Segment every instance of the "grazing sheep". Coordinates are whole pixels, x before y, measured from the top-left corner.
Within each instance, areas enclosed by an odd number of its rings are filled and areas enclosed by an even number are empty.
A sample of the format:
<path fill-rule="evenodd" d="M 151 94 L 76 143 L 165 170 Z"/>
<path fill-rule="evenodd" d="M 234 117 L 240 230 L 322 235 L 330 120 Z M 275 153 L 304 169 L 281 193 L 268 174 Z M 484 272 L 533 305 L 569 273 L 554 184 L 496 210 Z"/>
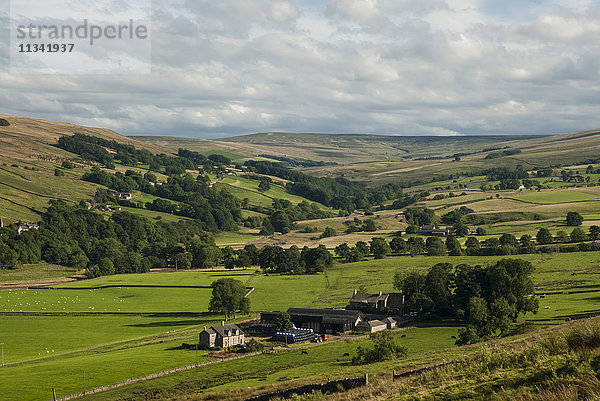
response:
<path fill-rule="evenodd" d="M 308 352 L 306 350 L 302 350 L 301 354 L 306 355 L 308 355 Z"/>

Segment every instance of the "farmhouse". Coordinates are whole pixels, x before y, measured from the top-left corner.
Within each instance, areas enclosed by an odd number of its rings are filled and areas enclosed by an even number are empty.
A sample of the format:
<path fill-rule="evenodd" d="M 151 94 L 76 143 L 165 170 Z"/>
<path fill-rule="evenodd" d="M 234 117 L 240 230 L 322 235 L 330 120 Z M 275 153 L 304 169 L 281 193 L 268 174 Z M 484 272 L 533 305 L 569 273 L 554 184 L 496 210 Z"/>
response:
<path fill-rule="evenodd" d="M 199 335 L 199 344 L 209 347 L 215 347 L 215 346 L 223 348 L 230 347 L 237 345 L 243 345 L 245 342 L 245 333 L 235 324 L 222 324 L 218 326 L 212 326 L 208 329 L 205 328 Z"/>
<path fill-rule="evenodd" d="M 404 298 L 402 293 L 384 293 L 381 291 L 377 294 L 363 294 L 359 293 L 355 290 L 350 300 L 348 309 L 366 311 L 389 311 L 389 312 L 402 314 L 403 304 Z"/>

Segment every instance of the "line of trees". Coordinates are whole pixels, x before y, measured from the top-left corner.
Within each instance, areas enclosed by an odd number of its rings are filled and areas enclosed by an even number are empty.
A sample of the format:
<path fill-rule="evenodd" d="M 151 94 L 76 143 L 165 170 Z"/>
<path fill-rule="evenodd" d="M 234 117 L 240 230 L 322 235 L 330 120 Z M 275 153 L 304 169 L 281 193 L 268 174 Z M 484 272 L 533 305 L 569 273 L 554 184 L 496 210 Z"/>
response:
<path fill-rule="evenodd" d="M 333 258 L 328 250 L 322 245 L 316 248 L 296 248 L 284 249 L 278 246 L 266 246 L 260 249 L 251 244 L 237 251 L 229 247 L 221 249 L 216 245 L 212 236 L 205 232 L 202 222 L 195 220 L 175 222 L 152 221 L 146 218 L 126 212 L 115 212 L 107 220 L 101 215 L 81 206 L 72 206 L 62 201 L 52 200 L 47 210 L 43 215 L 39 230 L 26 231 L 19 235 L 13 227 L 0 228 L 0 268 L 14 268 L 22 264 L 38 263 L 42 261 L 87 270 L 90 277 L 124 273 L 146 273 L 151 267 L 210 268 L 222 264 L 229 268 L 259 265 L 266 272 L 297 274 L 309 274 L 322 271 L 332 265 Z"/>
<path fill-rule="evenodd" d="M 336 209 L 344 210 L 350 213 L 357 209 L 364 209 L 371 206 L 380 205 L 389 200 L 404 198 L 401 185 L 395 184 L 388 184 L 375 188 L 368 188 L 361 184 L 350 181 L 342 177 L 335 178 L 311 176 L 298 171 L 287 168 L 284 164 L 265 161 L 250 160 L 245 162 L 250 171 L 261 174 L 276 176 L 291 181 L 286 186 L 289 192 Z"/>

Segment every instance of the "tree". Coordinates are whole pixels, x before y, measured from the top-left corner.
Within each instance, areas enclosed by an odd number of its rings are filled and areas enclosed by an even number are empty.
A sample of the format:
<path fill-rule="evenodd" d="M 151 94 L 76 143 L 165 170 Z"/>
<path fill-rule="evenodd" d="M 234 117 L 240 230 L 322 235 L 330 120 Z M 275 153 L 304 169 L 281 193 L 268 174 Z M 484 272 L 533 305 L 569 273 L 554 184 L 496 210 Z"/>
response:
<path fill-rule="evenodd" d="M 259 261 L 258 263 L 263 271 L 275 271 L 277 267 L 278 255 L 283 252 L 283 248 L 278 246 L 274 246 L 266 245 L 260 250 L 259 257 Z"/>
<path fill-rule="evenodd" d="M 452 265 L 448 263 L 438 263 L 431 268 L 425 277 L 424 292 L 433 302 L 433 309 L 432 311 L 441 315 L 448 315 L 453 312 L 452 301 L 452 291 L 454 284 L 454 275 L 452 272 Z"/>
<path fill-rule="evenodd" d="M 553 238 L 551 233 L 550 232 L 547 228 L 540 228 L 536 235 L 536 240 L 538 244 L 550 244 L 553 242 Z"/>
<path fill-rule="evenodd" d="M 292 328 L 293 326 L 290 315 L 287 312 L 283 311 L 284 312 L 279 312 L 275 318 L 274 324 L 275 326 L 275 330 L 278 331 L 286 331 Z"/>
<path fill-rule="evenodd" d="M 267 191 L 271 188 L 271 184 L 266 180 L 261 180 L 258 186 L 259 191 L 263 192 Z"/>
<path fill-rule="evenodd" d="M 394 287 L 402 292 L 405 298 L 405 312 L 413 312 L 419 314 L 430 311 L 433 307 L 433 301 L 425 294 L 426 274 L 415 271 L 411 271 L 409 272 L 396 272 L 394 278 Z"/>
<path fill-rule="evenodd" d="M 344 242 L 336 247 L 335 249 L 335 253 L 338 257 L 345 258 L 343 259 L 347 258 L 350 252 L 350 248 L 347 243 Z"/>
<path fill-rule="evenodd" d="M 97 266 L 96 268 L 98 271 L 98 276 L 106 276 L 115 274 L 115 270 L 113 262 L 108 258 L 104 258 L 99 261 Z"/>
<path fill-rule="evenodd" d="M 440 238 L 432 237 L 428 237 L 426 242 L 426 246 L 428 255 L 433 256 L 441 256 L 446 255 L 447 251 L 446 247 L 443 242 Z"/>
<path fill-rule="evenodd" d="M 448 236 L 446 239 L 446 243 L 445 244 L 451 256 L 459 256 L 463 254 L 465 254 L 464 253 L 460 244 L 460 243 L 456 237 L 452 236 Z"/>
<path fill-rule="evenodd" d="M 370 249 L 367 243 L 363 241 L 359 241 L 355 243 L 355 246 L 362 255 L 365 256 L 369 255 L 370 251 Z"/>
<path fill-rule="evenodd" d="M 371 240 L 370 249 L 371 253 L 373 254 L 375 259 L 381 259 L 391 252 L 391 249 L 388 243 L 382 238 L 374 238 Z"/>
<path fill-rule="evenodd" d="M 57 168 L 54 171 L 54 175 L 58 177 L 66 176 L 65 175 L 65 173 L 61 170 Z"/>
<path fill-rule="evenodd" d="M 420 237 L 412 237 L 407 240 L 407 246 L 408 252 L 412 255 L 410 256 L 415 256 L 420 254 L 424 252 L 426 248 L 425 243 L 425 241 Z"/>
<path fill-rule="evenodd" d="M 467 226 L 463 223 L 461 222 L 457 222 L 459 223 L 454 224 L 453 229 L 454 229 L 457 236 L 462 237 L 469 235 L 469 230 Z"/>
<path fill-rule="evenodd" d="M 580 226 L 582 223 L 584 219 L 579 213 L 575 212 L 568 212 L 566 216 L 566 224 L 570 226 Z"/>
<path fill-rule="evenodd" d="M 182 252 L 184 253 L 179 253 L 174 256 L 174 260 L 176 263 L 176 267 L 179 269 L 186 269 L 186 270 L 191 268 L 192 258 L 192 257 L 191 253 L 187 252 Z"/>
<path fill-rule="evenodd" d="M 358 365 L 367 364 L 400 358 L 407 355 L 407 348 L 397 343 L 392 333 L 388 331 L 379 331 L 381 332 L 371 333 L 369 337 L 373 344 L 373 348 L 367 348 L 360 346 L 357 349 L 357 355 L 352 358 L 352 363 Z"/>
<path fill-rule="evenodd" d="M 262 228 L 261 229 L 259 233 L 259 235 L 267 236 L 275 234 L 274 233 L 274 228 L 269 219 L 264 219 Z"/>
<path fill-rule="evenodd" d="M 587 240 L 587 236 L 584 231 L 580 228 L 579 229 L 578 227 L 573 229 L 570 235 L 571 242 L 582 242 Z"/>
<path fill-rule="evenodd" d="M 367 219 L 364 224 L 364 231 L 369 232 L 373 232 L 377 230 L 377 226 L 374 219 Z"/>
<path fill-rule="evenodd" d="M 18 267 L 18 259 L 19 255 L 12 249 L 10 247 L 0 240 L 0 269 L 5 268 L 10 268 L 10 269 Z"/>
<path fill-rule="evenodd" d="M 333 257 L 324 245 L 321 244 L 316 248 L 311 249 L 307 247 L 303 248 L 301 255 L 306 267 L 306 272 L 311 274 L 324 271 L 326 267 L 327 268 L 333 266 Z"/>
<path fill-rule="evenodd" d="M 247 314 L 250 309 L 250 300 L 245 296 L 247 291 L 244 285 L 241 281 L 230 278 L 223 278 L 212 282 L 211 287 L 213 288 L 211 298 L 209 304 L 209 311 L 215 313 L 223 313 L 227 321 L 232 314 L 235 316 L 235 312 L 238 311 L 243 314 Z"/>
<path fill-rule="evenodd" d="M 499 239 L 501 245 L 507 245 L 516 246 L 517 244 L 517 240 L 515 236 L 509 233 L 503 233 Z"/>
<path fill-rule="evenodd" d="M 324 238 L 336 236 L 337 234 L 336 230 L 328 226 L 329 227 L 326 227 L 320 237 L 321 239 Z"/>
<path fill-rule="evenodd" d="M 352 247 L 354 248 L 351 248 L 347 256 L 346 257 L 346 261 L 349 262 L 357 262 L 362 260 L 365 255 L 356 247 Z"/>
<path fill-rule="evenodd" d="M 522 253 L 534 253 L 535 251 L 535 246 L 531 236 L 527 234 L 525 234 L 520 237 L 519 242 L 520 245 L 522 249 Z"/>
<path fill-rule="evenodd" d="M 486 235 L 486 230 L 482 227 L 478 227 L 476 230 L 476 235 L 481 236 Z"/>
<path fill-rule="evenodd" d="M 566 243 L 570 241 L 570 237 L 569 236 L 564 230 L 561 230 L 557 232 L 556 238 L 556 242 L 561 243 Z"/>
<path fill-rule="evenodd" d="M 480 243 L 478 239 L 474 237 L 470 237 L 466 239 L 465 245 L 467 248 L 468 249 L 478 249 L 481 247 Z"/>
<path fill-rule="evenodd" d="M 406 251 L 407 247 L 406 241 L 402 238 L 398 237 L 394 237 L 391 241 L 390 243 L 390 247 L 394 253 L 399 254 L 403 253 Z"/>
<path fill-rule="evenodd" d="M 600 226 L 595 225 L 591 225 L 589 229 L 589 233 L 590 237 L 592 240 L 596 240 L 600 238 Z"/>

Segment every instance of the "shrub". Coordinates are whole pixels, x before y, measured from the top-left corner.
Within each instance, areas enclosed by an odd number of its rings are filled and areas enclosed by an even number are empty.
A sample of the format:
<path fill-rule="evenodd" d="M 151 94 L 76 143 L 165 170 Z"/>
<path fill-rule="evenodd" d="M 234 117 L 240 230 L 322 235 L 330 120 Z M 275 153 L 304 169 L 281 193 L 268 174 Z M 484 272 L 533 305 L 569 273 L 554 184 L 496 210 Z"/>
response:
<path fill-rule="evenodd" d="M 10 126 L 10 124 L 7 120 L 0 118 L 0 126 Z"/>
<path fill-rule="evenodd" d="M 400 358 L 407 355 L 407 347 L 398 344 L 390 331 L 381 331 L 370 334 L 370 340 L 373 342 L 374 348 L 367 348 L 360 346 L 358 347 L 356 356 L 352 358 L 352 363 L 356 365 L 368 364 L 378 362 Z"/>
<path fill-rule="evenodd" d="M 600 324 L 588 324 L 574 329 L 567 335 L 566 340 L 568 346 L 570 350 L 578 350 L 591 349 L 600 347 Z"/>

